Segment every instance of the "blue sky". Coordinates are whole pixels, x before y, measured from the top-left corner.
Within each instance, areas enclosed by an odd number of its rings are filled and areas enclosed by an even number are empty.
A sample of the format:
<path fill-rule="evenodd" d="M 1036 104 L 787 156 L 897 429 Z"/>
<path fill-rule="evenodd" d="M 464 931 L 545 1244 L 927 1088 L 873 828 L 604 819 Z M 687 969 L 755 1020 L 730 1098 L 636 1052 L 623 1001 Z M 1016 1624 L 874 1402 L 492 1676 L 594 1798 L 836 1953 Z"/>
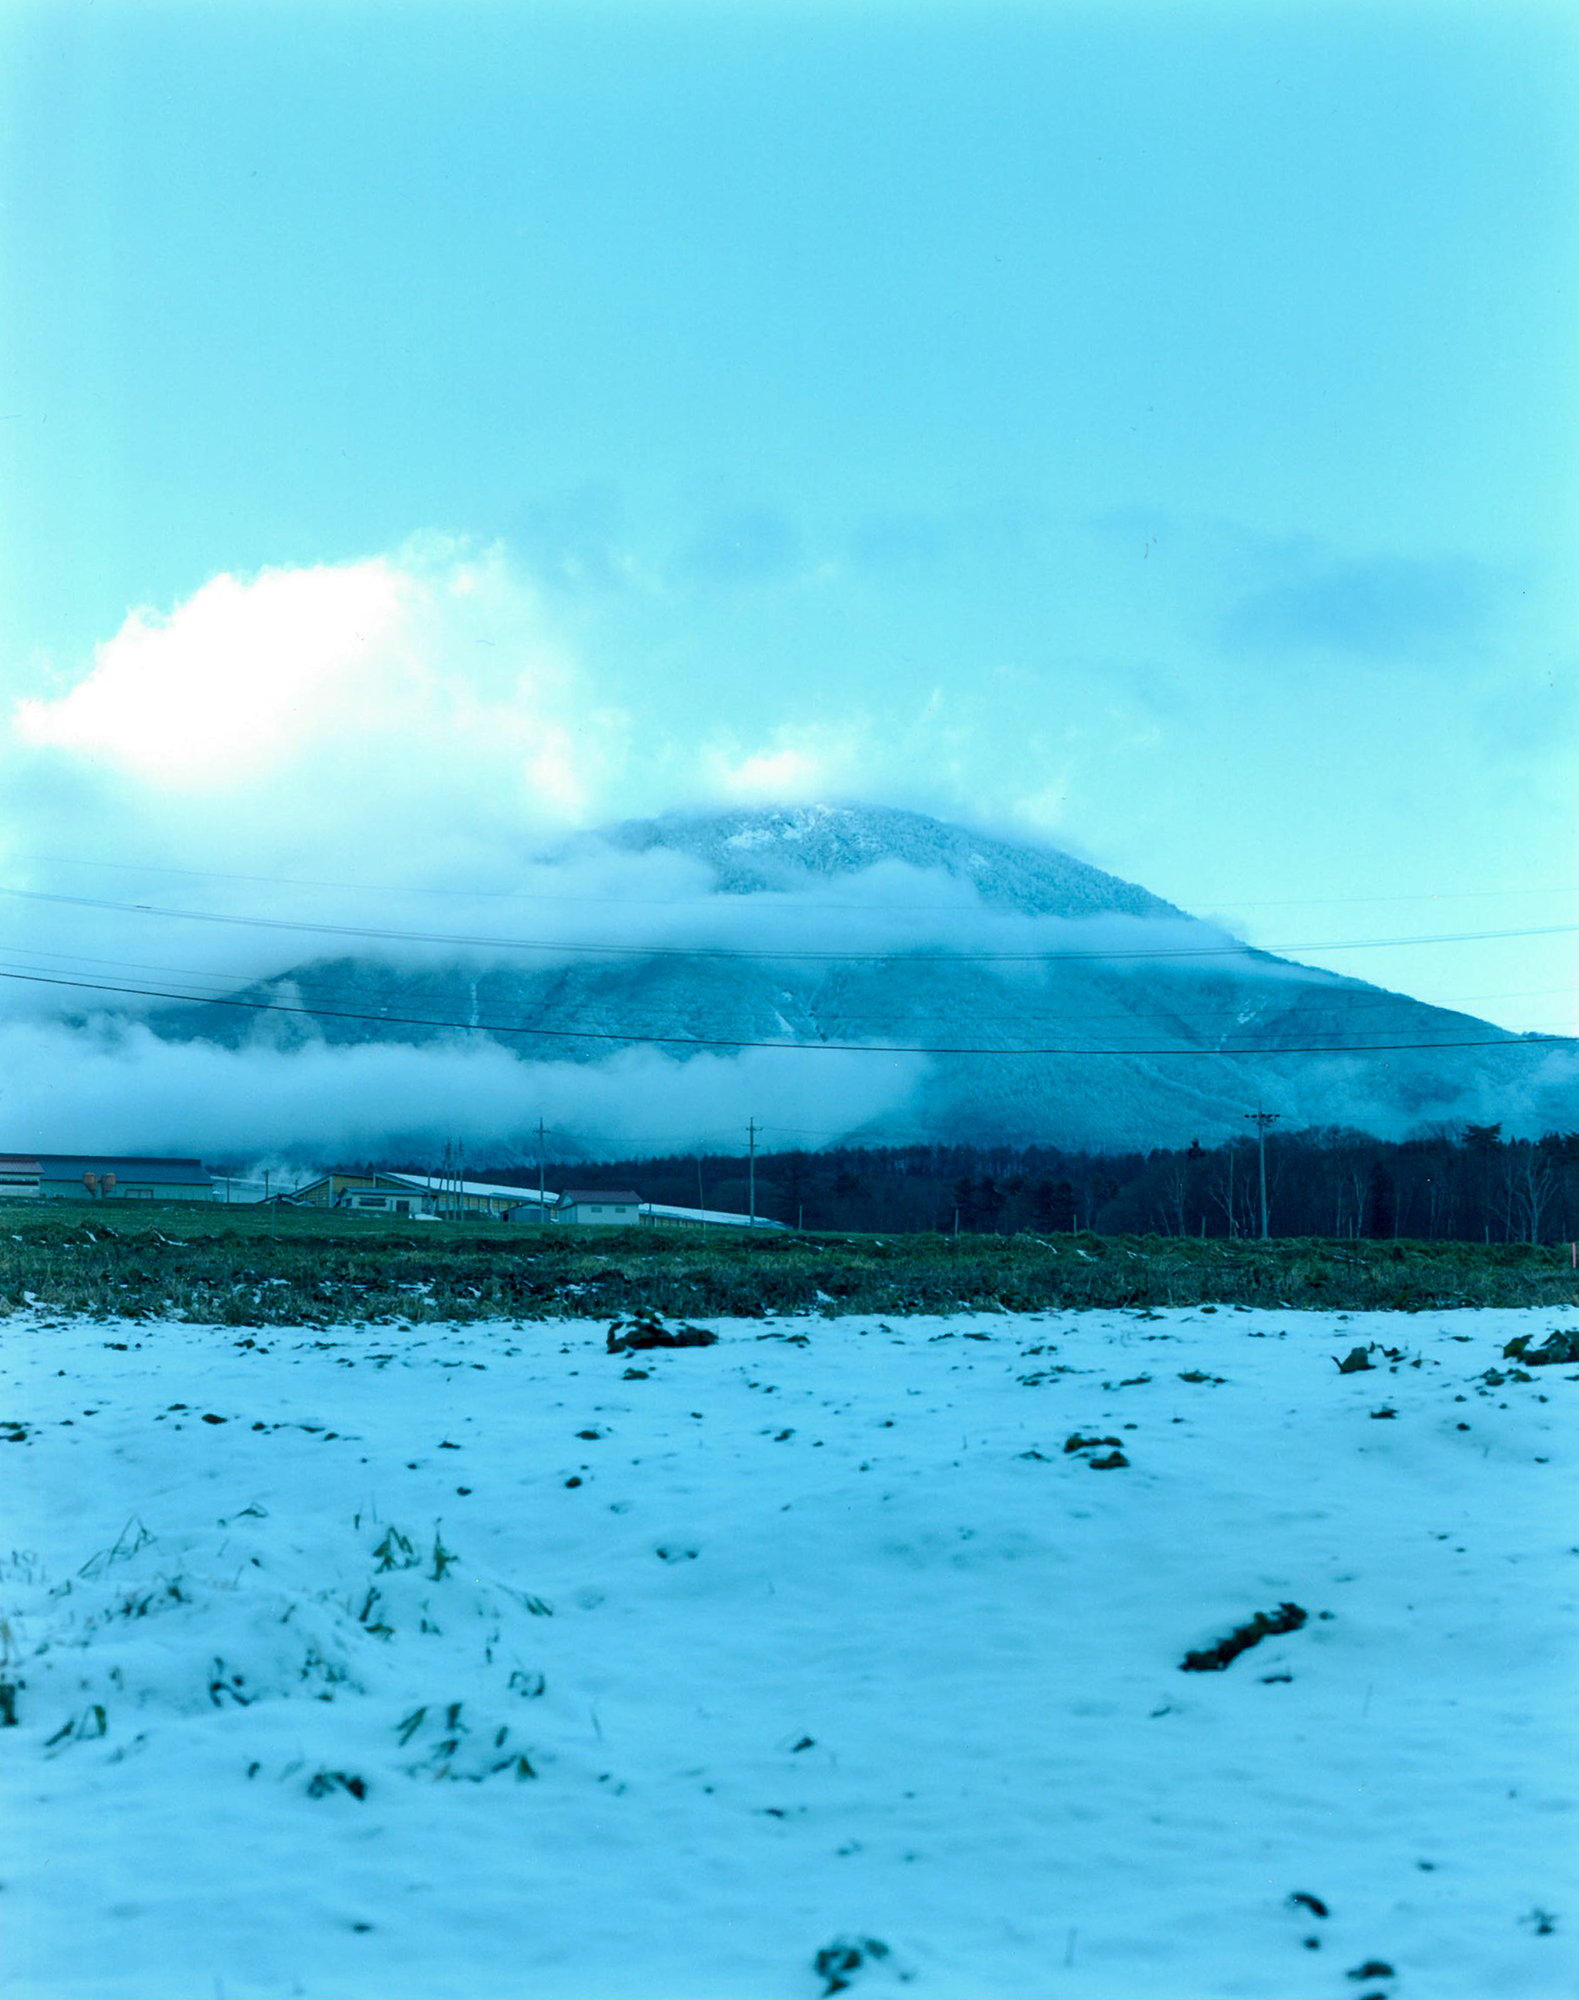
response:
<path fill-rule="evenodd" d="M 498 625 L 424 633 L 445 713 L 475 701 L 484 649 L 519 663 L 555 765 L 521 763 L 520 826 L 732 796 L 867 795 L 1036 834 L 1278 944 L 1579 922 L 1574 832 L 1579 123 L 1571 87 L 1579 25 L 1560 5 L 633 5 L 57 5 L 3 16 L 0 677 L 34 722 L 13 732 L 6 850 L 125 858 L 290 874 L 309 812 L 317 845 L 355 842 L 377 787 L 336 819 L 304 733 L 248 784 L 246 825 L 223 829 L 191 769 L 152 766 L 95 680 L 141 608 L 142 727 L 203 732 L 204 701 L 231 702 L 214 742 L 243 734 L 258 577 L 309 572 L 350 603 L 370 561 L 428 580 L 480 565 Z M 1575 1027 L 1572 936 L 1331 956 L 1325 962 L 1523 1027 Z M 380 745 L 391 809 L 425 760 L 462 815 L 479 788 L 472 733 L 437 742 L 419 714 Z M 184 623 L 204 632 L 216 693 L 164 662 Z"/>

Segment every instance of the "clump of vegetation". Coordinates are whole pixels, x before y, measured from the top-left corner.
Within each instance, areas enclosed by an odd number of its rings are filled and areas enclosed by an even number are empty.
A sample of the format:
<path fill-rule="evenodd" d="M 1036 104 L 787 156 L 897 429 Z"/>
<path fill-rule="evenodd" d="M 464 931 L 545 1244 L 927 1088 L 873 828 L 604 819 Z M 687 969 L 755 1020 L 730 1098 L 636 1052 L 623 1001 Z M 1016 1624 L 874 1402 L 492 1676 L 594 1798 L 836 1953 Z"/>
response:
<path fill-rule="evenodd" d="M 108 1717 L 106 1708 L 102 1704 L 92 1703 L 78 1715 L 69 1718 L 52 1736 L 45 1740 L 44 1749 L 51 1750 L 69 1743 L 91 1740 L 108 1734 Z"/>
<path fill-rule="evenodd" d="M 321 1798 L 342 1790 L 359 1801 L 365 1799 L 368 1789 L 365 1781 L 359 1776 L 338 1771 L 320 1770 L 310 1779 L 306 1788 L 308 1797 Z"/>
<path fill-rule="evenodd" d="M 1258 1613 L 1250 1620 L 1210 1647 L 1187 1653 L 1181 1664 L 1181 1671 L 1221 1671 L 1242 1653 L 1269 1636 L 1296 1631 L 1307 1622 L 1308 1613 L 1296 1604 L 1287 1601 L 1270 1613 Z"/>
<path fill-rule="evenodd" d="M 869 1963 L 879 1963 L 889 1958 L 889 1947 L 881 1941 L 866 1937 L 855 1939 L 841 1937 L 819 1950 L 813 1959 L 813 1971 L 825 1981 L 824 1999 L 849 1988 L 855 1974 Z"/>
<path fill-rule="evenodd" d="M 1530 1366 L 1579 1363 L 1579 1334 L 1554 1329 L 1540 1347 L 1531 1348 L 1529 1335 L 1518 1336 L 1503 1348 L 1504 1358 L 1517 1359 Z"/>
<path fill-rule="evenodd" d="M 1081 1453 L 1092 1454 L 1105 1447 L 1111 1447 L 1104 1456 L 1087 1455 L 1085 1461 L 1092 1469 L 1107 1470 L 1127 1467 L 1130 1462 L 1121 1447 L 1121 1440 L 1113 1437 L 1083 1437 L 1076 1433 L 1067 1439 L 1063 1448 L 1066 1454 Z"/>

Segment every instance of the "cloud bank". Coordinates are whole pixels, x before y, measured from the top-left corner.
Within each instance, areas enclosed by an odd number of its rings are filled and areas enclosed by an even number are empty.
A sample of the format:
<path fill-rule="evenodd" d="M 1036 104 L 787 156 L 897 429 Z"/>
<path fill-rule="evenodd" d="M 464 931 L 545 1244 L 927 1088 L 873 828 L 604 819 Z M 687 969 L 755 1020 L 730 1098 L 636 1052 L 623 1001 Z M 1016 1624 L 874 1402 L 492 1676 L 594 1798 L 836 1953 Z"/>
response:
<path fill-rule="evenodd" d="M 457 1136 L 496 1159 L 534 1157 L 538 1119 L 545 1121 L 557 1151 L 587 1154 L 742 1150 L 748 1114 L 782 1147 L 812 1146 L 905 1106 L 926 1071 L 924 1057 L 757 1051 L 680 1060 L 652 1050 L 626 1049 L 601 1065 L 519 1061 L 492 1042 L 416 1049 L 386 1043 L 331 1049 L 317 1042 L 287 1054 L 259 1046 L 233 1051 L 208 1045 L 164 1043 L 147 1030 L 16 1022 L 0 1025 L 0 1068 L 10 1079 L 2 1107 L 8 1145 L 56 1150 L 148 1151 L 236 1161 L 426 1157 Z"/>
<path fill-rule="evenodd" d="M 566 945 L 565 959 L 595 943 L 771 952 L 948 948 L 1007 952 L 1200 943 L 1198 934 L 1128 936 L 1123 919 L 1095 928 L 985 909 L 969 884 L 943 872 L 882 863 L 827 887 L 720 899 L 702 862 L 566 840 L 577 828 L 704 799 L 734 804 L 878 791 L 896 764 L 917 762 L 922 739 L 946 752 L 953 724 L 936 697 L 880 752 L 862 719 L 776 727 L 754 744 L 723 725 L 693 741 L 678 728 L 654 742 L 591 661 L 558 633 L 541 599 L 503 552 L 429 538 L 388 557 L 214 579 L 168 613 L 134 611 L 73 684 L 21 694 L 0 746 L 0 883 L 28 894 L 4 898 L 11 972 L 219 993 L 311 957 L 366 949 L 401 960 L 508 957 L 507 939 Z M 0 979 L 0 1017 L 56 1012 L 71 995 Z M 436 934 L 433 944 L 337 936 L 311 926 Z M 535 950 L 527 963 L 554 964 L 553 950 Z"/>

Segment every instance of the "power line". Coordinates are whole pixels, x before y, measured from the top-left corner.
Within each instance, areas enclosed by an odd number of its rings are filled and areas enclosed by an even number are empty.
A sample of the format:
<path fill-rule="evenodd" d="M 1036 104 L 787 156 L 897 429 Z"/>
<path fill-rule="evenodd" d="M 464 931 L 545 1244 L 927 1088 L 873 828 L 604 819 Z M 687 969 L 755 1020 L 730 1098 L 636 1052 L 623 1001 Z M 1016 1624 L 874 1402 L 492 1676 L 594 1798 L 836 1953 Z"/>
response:
<path fill-rule="evenodd" d="M 274 1013 L 365 1022 L 377 1025 L 425 1027 L 460 1033 L 475 1032 L 568 1041 L 590 1041 L 699 1049 L 773 1049 L 794 1053 L 834 1052 L 892 1056 L 903 1054 L 1013 1058 L 1036 1056 L 1085 1057 L 1218 1057 L 1373 1054 L 1481 1047 L 1516 1049 L 1561 1045 L 1568 1037 L 1504 1034 L 1493 1037 L 1436 1041 L 1208 1048 L 1183 1046 L 1115 1048 L 1044 1046 L 1013 1048 L 968 1045 L 924 1045 L 885 1043 L 790 1042 L 738 1037 L 692 1037 L 589 1029 L 529 1027 L 516 1024 L 453 1021 L 184 994 L 178 992 L 0 970 L 0 978 L 16 982 L 179 1001 L 197 1000 L 256 1013 Z"/>
<path fill-rule="evenodd" d="M 331 924 L 307 920 L 235 915 L 0 887 L 0 894 L 32 902 L 253 929 L 354 938 L 365 941 L 427 944 L 598 957 L 656 957 L 834 963 L 877 962 L 908 955 L 946 963 L 1015 963 L 1151 961 L 1254 956 L 1269 957 L 1296 952 L 1358 950 L 1527 938 L 1579 932 L 1579 924 L 1368 939 L 1317 940 L 1271 947 L 1235 943 L 1230 945 L 1079 950 L 958 952 L 921 945 L 897 945 L 875 950 L 805 951 L 765 944 L 753 948 L 569 942 Z"/>
<path fill-rule="evenodd" d="M 59 964 L 108 968 L 117 973 L 165 973 L 189 982 L 213 983 L 217 991 L 186 996 L 196 1005 L 223 998 L 240 986 L 275 982 L 292 976 L 290 972 L 230 971 L 217 968 L 199 968 L 92 955 L 12 947 L 2 955 L 25 970 L 40 971 Z M 1564 987 L 1485 993 L 1427 1002 L 1405 994 L 1359 991 L 1344 998 L 1345 1014 L 1421 1007 L 1436 1012 L 1454 1011 L 1459 1002 L 1554 996 L 1579 997 L 1579 986 Z M 1078 1023 L 1132 1020 L 1134 1009 L 1060 1009 L 1060 1018 Z M 1244 1005 L 1242 995 L 1219 1007 L 1192 1007 L 1190 1018 L 1194 1025 L 1226 1016 L 1239 1026 Z M 1267 1005 L 1274 1008 L 1280 1000 L 1300 1004 L 1309 998 L 1309 989 L 1301 983 L 1285 994 L 1276 980 L 1266 987 Z M 332 985 L 322 995 L 326 1004 L 334 1002 L 338 992 Z M 845 1020 L 864 1018 L 843 1013 Z M 321 1011 L 315 1004 L 307 1011 Z"/>

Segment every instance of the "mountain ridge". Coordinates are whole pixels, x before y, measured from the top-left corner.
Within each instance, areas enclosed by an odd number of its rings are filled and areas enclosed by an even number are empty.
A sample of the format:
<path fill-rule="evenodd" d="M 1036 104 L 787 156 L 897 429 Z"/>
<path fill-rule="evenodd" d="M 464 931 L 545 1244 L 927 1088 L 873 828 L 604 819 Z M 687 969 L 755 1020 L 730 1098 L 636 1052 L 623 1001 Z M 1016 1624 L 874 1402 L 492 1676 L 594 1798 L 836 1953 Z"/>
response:
<path fill-rule="evenodd" d="M 681 812 L 620 822 L 589 837 L 637 854 L 659 848 L 688 854 L 713 866 L 718 893 L 742 894 L 789 886 L 795 873 L 838 876 L 883 863 L 945 871 L 972 883 L 989 907 L 1014 908 L 1026 914 L 1076 916 L 1108 913 L 1183 917 L 1186 913 L 1143 888 L 1053 847 L 1033 847 L 907 809 L 835 803 L 800 806 L 772 806 L 700 813 Z"/>
<path fill-rule="evenodd" d="M 745 808 L 626 821 L 570 839 L 557 856 L 568 871 L 594 855 L 674 855 L 706 869 L 711 893 L 694 902 L 703 945 L 648 939 L 543 965 L 475 952 L 418 963 L 363 953 L 298 963 L 230 997 L 301 1012 L 251 1014 L 210 1001 L 157 1009 L 146 1021 L 160 1038 L 283 1049 L 380 1041 L 426 1046 L 470 1036 L 496 1039 L 522 1058 L 594 1065 L 649 1042 L 674 1061 L 756 1045 L 887 1049 L 974 1049 L 982 1054 L 936 1057 L 881 1113 L 855 1121 L 837 1137 L 868 1143 L 938 1138 L 1145 1147 L 1224 1137 L 1262 1104 L 1297 1125 L 1350 1124 L 1391 1137 L 1456 1119 L 1549 1129 L 1579 1123 L 1579 1043 L 1535 1052 L 1510 1030 L 1246 946 L 1140 887 L 1062 853 L 896 809 L 838 805 Z M 878 925 L 876 948 L 798 955 L 789 949 L 716 944 L 739 926 L 808 918 L 814 939 L 835 909 Z M 970 948 L 984 935 L 1031 941 L 1032 952 L 1002 964 Z M 917 943 L 884 943 L 884 923 L 906 909 L 927 915 Z M 1142 957 L 1134 939 L 1165 939 L 1178 956 Z M 818 892 L 857 884 L 869 900 L 827 902 Z M 651 926 L 661 906 L 633 903 Z"/>

